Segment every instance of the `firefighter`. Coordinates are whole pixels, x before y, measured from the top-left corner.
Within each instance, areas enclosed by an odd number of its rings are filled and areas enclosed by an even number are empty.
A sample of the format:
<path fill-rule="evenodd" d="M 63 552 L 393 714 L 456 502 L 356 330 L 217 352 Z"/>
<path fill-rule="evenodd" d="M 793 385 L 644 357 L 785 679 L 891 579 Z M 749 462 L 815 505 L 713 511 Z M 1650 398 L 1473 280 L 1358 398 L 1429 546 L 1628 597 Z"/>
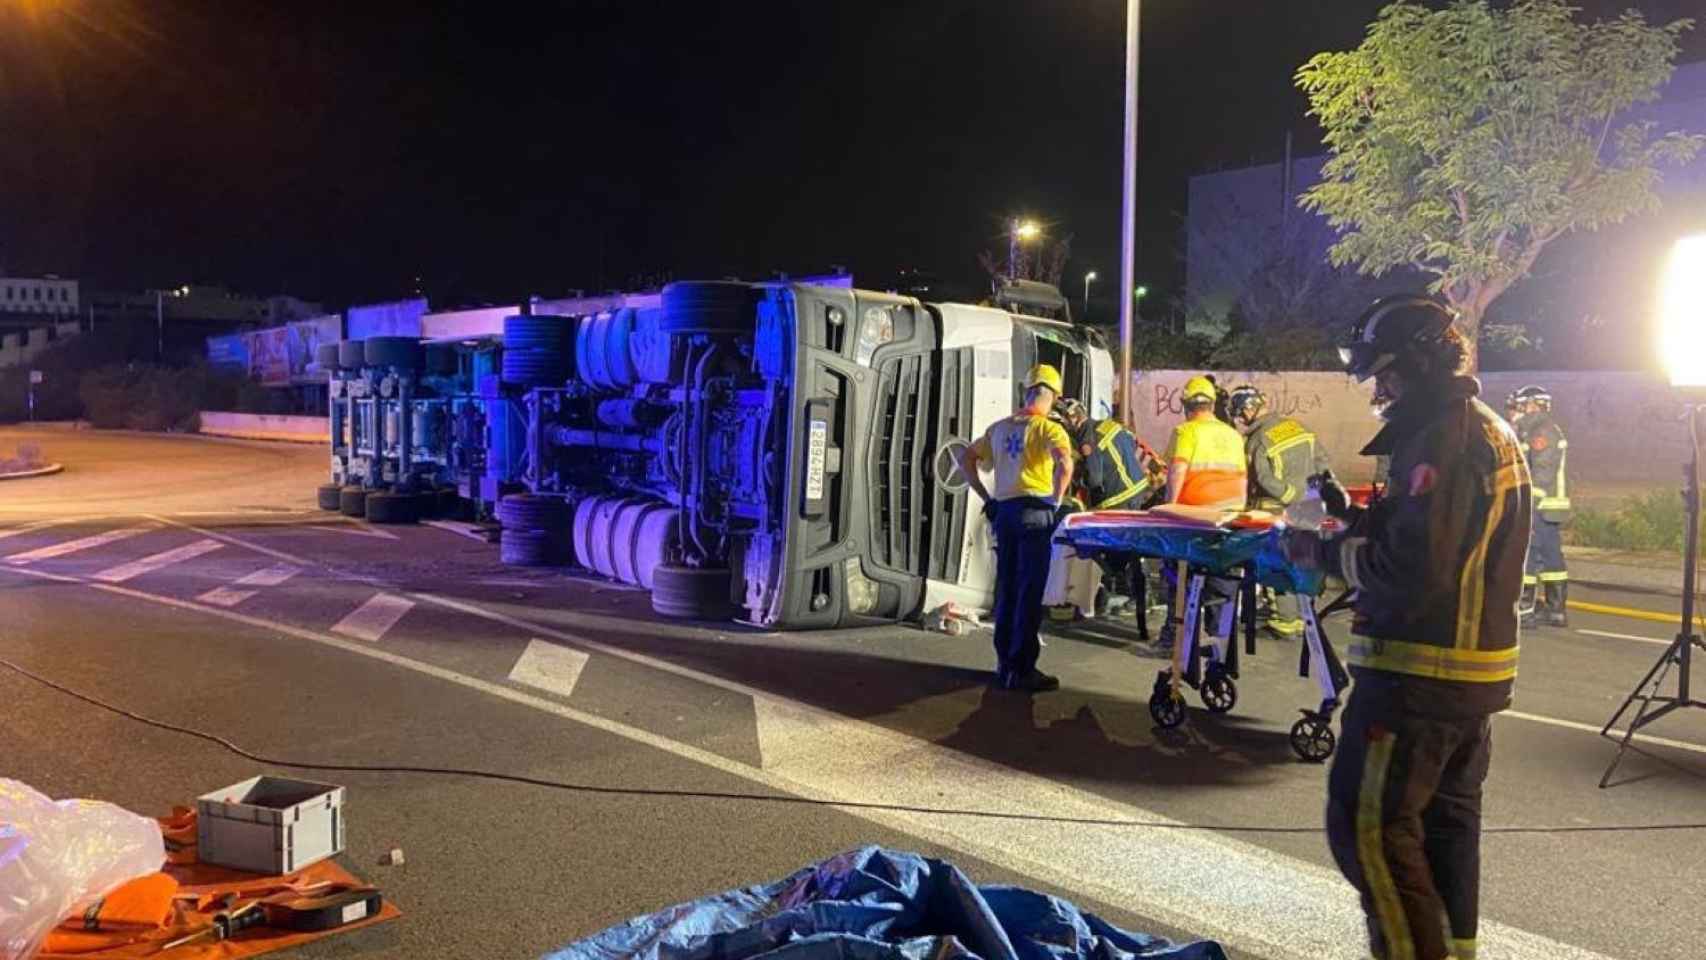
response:
<path fill-rule="evenodd" d="M 1002 688 L 1036 693 L 1059 688 L 1058 679 L 1037 669 L 1043 591 L 1049 574 L 1052 536 L 1064 509 L 1073 473 L 1072 445 L 1065 429 L 1049 416 L 1063 389 L 1060 374 L 1054 367 L 1041 363 L 1030 370 L 1025 381 L 1024 403 L 1014 415 L 996 422 L 962 456 L 961 469 L 969 484 L 985 501 L 984 512 L 994 526 L 997 544 L 997 572 L 995 588 L 995 649 L 997 664 L 993 682 Z M 992 466 L 995 483 L 994 495 L 985 487 L 977 467 L 986 462 Z"/>
<path fill-rule="evenodd" d="M 1084 492 L 1084 501 L 1091 510 L 1137 510 L 1146 507 L 1156 490 L 1156 475 L 1162 467 L 1154 453 L 1116 419 L 1092 420 L 1079 400 L 1067 399 L 1060 406 L 1062 422 L 1072 437 L 1080 463 L 1075 473 Z M 1129 597 L 1136 606 L 1136 618 L 1141 640 L 1148 643 L 1147 612 L 1147 585 L 1140 561 L 1118 570 L 1105 559 L 1108 593 Z"/>
<path fill-rule="evenodd" d="M 1164 460 L 1167 472 L 1165 503 L 1239 510 L 1247 503 L 1248 477 L 1242 436 L 1215 414 L 1219 392 L 1208 376 L 1196 376 L 1187 382 L 1181 395 L 1186 421 L 1175 428 Z M 1223 602 L 1235 595 L 1236 581 L 1210 577 L 1204 588 L 1209 603 Z M 1157 646 L 1160 651 L 1171 651 L 1174 641 L 1173 616 L 1169 616 L 1160 634 Z M 1170 591 L 1184 588 L 1171 565 L 1166 570 Z"/>
<path fill-rule="evenodd" d="M 1360 893 L 1376 958 L 1474 958 L 1477 929 L 1482 790 L 1490 759 L 1491 716 L 1509 707 L 1518 660 L 1517 605 L 1533 501 L 1527 461 L 1513 430 L 1477 397 L 1479 383 L 1462 373 L 1467 350 L 1449 309 L 1429 298 L 1397 295 L 1376 301 L 1358 320 L 1342 353 L 1348 372 L 1365 383 L 1372 378 L 1385 425 L 1361 453 L 1391 455 L 1390 483 L 1385 498 L 1367 509 L 1355 508 L 1330 472 L 1321 478 L 1324 504 L 1349 527 L 1345 535 L 1333 541 L 1303 530 L 1288 534 L 1292 562 L 1340 576 L 1357 591 L 1347 659 L 1354 679 L 1329 780 L 1328 841 L 1340 869 Z"/>
<path fill-rule="evenodd" d="M 1524 443 L 1535 487 L 1536 511 L 1525 570 L 1525 597 L 1523 625 L 1567 627 L 1568 574 L 1562 547 L 1562 525 L 1568 520 L 1571 506 L 1567 489 L 1566 466 L 1568 443 L 1563 431 L 1552 416 L 1552 395 L 1543 386 L 1526 385 L 1512 395 L 1520 411 L 1519 436 Z"/>
<path fill-rule="evenodd" d="M 1308 479 L 1329 469 L 1327 452 L 1315 433 L 1297 419 L 1272 410 L 1265 395 L 1253 385 L 1246 384 L 1233 389 L 1227 407 L 1234 425 L 1245 430 L 1245 451 L 1249 468 L 1251 506 L 1280 514 L 1306 492 Z M 1270 591 L 1263 591 L 1263 609 L 1269 627 L 1283 636 L 1301 634 L 1305 624 L 1300 617 L 1280 616 Z"/>

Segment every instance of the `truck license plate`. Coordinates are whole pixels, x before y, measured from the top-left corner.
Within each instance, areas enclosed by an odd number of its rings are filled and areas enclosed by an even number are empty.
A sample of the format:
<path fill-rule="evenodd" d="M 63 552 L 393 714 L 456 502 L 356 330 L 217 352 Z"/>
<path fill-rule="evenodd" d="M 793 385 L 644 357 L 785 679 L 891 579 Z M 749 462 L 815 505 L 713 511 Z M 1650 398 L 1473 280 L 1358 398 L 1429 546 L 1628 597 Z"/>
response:
<path fill-rule="evenodd" d="M 811 500 L 819 500 L 823 499 L 826 459 L 828 426 L 827 421 L 813 419 L 809 423 L 808 462 L 808 470 L 806 482 L 806 499 Z"/>

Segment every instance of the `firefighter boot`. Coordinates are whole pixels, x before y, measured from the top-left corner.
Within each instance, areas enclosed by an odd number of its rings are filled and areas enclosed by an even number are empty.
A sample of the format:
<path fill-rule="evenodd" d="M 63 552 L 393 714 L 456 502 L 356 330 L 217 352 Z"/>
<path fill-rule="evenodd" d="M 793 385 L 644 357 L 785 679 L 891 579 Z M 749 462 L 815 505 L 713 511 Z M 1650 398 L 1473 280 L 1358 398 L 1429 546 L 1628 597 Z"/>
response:
<path fill-rule="evenodd" d="M 1568 627 L 1567 605 L 1568 581 L 1559 582 L 1549 582 L 1544 585 L 1546 600 L 1542 615 L 1545 625 L 1562 628 Z"/>
<path fill-rule="evenodd" d="M 1532 628 L 1540 625 L 1538 606 L 1539 602 L 1539 586 L 1534 583 L 1525 583 L 1520 594 L 1518 609 L 1520 616 L 1520 626 L 1524 628 Z"/>

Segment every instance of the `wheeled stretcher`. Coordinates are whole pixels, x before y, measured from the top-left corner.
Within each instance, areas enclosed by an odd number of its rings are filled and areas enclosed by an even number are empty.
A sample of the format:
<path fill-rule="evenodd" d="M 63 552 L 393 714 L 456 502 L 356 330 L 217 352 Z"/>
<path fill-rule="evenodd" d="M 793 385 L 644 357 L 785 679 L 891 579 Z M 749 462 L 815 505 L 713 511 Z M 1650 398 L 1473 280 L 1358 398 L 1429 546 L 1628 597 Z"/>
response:
<path fill-rule="evenodd" d="M 1155 722 L 1166 729 L 1179 726 L 1187 718 L 1182 686 L 1194 687 L 1209 712 L 1226 713 L 1236 705 L 1240 654 L 1236 628 L 1243 624 L 1243 655 L 1256 654 L 1256 593 L 1258 586 L 1298 597 L 1305 638 L 1300 654 L 1299 675 L 1313 678 L 1322 697 L 1316 709 L 1305 708 L 1291 730 L 1290 745 L 1300 758 L 1317 763 L 1329 758 L 1337 744 L 1330 724 L 1349 679 L 1323 628 L 1315 600 L 1325 591 L 1323 574 L 1300 569 L 1289 563 L 1279 529 L 1269 520 L 1244 519 L 1218 524 L 1155 512 L 1099 511 L 1068 516 L 1055 538 L 1072 546 L 1080 556 L 1114 555 L 1157 559 L 1171 565 L 1178 576 L 1171 612 L 1175 641 L 1171 667 L 1158 673 L 1148 706 Z M 1218 604 L 1208 635 L 1203 638 L 1204 596 L 1212 580 L 1237 583 L 1231 595 Z M 1339 609 L 1346 599 L 1342 597 L 1327 609 Z"/>

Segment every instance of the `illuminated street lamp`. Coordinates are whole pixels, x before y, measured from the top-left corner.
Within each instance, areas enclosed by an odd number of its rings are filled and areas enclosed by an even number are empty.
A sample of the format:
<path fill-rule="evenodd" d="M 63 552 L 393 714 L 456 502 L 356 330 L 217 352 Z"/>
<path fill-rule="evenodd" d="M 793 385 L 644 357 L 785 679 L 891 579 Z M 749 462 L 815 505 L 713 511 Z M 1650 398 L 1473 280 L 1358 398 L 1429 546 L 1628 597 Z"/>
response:
<path fill-rule="evenodd" d="M 1009 280 L 1018 280 L 1018 266 L 1022 243 L 1032 240 L 1041 234 L 1041 227 L 1033 221 L 1014 218 L 1010 221 L 1009 236 L 1010 241 L 1009 262 Z"/>
<path fill-rule="evenodd" d="M 1096 271 L 1088 271 L 1084 277 L 1083 310 L 1084 317 L 1087 321 L 1089 311 L 1088 307 L 1089 303 L 1090 289 L 1091 282 L 1098 278 Z"/>
<path fill-rule="evenodd" d="M 1147 287 L 1143 285 L 1138 285 L 1133 291 L 1134 301 L 1141 301 L 1149 292 Z"/>
<path fill-rule="evenodd" d="M 1659 304 L 1661 350 L 1672 385 L 1684 392 L 1692 454 L 1684 469 L 1686 515 L 1680 629 L 1669 646 L 1600 732 L 1608 738 L 1622 716 L 1639 700 L 1640 705 L 1620 739 L 1619 750 L 1599 783 L 1605 788 L 1637 731 L 1677 709 L 1706 707 L 1706 702 L 1691 695 L 1691 660 L 1696 647 L 1706 654 L 1706 642 L 1697 631 L 1695 597 L 1702 501 L 1700 486 L 1702 446 L 1702 421 L 1706 419 L 1706 234 L 1685 237 L 1675 246 L 1665 274 Z M 1676 694 L 1660 693 L 1672 668 L 1677 674 Z"/>

